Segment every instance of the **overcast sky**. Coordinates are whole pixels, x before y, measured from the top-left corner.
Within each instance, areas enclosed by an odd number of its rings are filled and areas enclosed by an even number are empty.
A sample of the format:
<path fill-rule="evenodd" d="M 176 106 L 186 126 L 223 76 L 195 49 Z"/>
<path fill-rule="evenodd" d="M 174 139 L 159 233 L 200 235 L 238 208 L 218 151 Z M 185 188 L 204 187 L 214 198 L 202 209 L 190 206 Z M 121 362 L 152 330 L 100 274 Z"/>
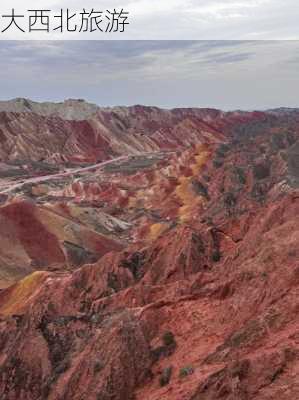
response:
<path fill-rule="evenodd" d="M 226 109 L 261 109 L 284 106 L 299 107 L 299 41 L 135 41 L 0 41 L 0 99 L 5 100 L 17 97 L 24 97 L 40 101 L 60 101 L 66 98 L 82 98 L 103 106 L 143 104 L 170 108 L 182 106 L 211 107 Z"/>

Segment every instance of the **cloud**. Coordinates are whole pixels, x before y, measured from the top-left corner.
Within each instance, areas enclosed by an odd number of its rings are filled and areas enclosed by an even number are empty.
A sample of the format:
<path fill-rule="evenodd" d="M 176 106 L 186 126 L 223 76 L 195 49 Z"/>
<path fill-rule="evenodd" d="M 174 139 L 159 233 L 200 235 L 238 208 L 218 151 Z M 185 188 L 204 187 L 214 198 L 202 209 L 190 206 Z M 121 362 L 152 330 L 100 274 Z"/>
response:
<path fill-rule="evenodd" d="M 298 71 L 299 63 L 299 42 L 293 41 L 107 41 L 2 41 L 0 45 L 1 66 L 0 71 L 1 98 L 26 97 L 38 100 L 53 100 L 60 101 L 69 97 L 85 98 L 101 105 L 126 105 L 140 103 L 167 107 L 186 106 L 209 106 L 227 109 L 244 108 L 263 108 L 279 106 L 298 106 L 297 94 L 299 89 Z"/>

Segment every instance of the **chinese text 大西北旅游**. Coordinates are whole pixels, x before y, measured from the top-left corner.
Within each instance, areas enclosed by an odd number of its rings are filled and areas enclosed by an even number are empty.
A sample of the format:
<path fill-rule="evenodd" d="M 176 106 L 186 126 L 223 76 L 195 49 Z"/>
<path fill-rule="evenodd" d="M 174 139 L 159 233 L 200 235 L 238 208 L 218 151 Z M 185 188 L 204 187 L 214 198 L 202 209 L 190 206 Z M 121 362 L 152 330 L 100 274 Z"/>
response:
<path fill-rule="evenodd" d="M 4 33 L 14 29 L 23 32 L 32 32 L 36 31 L 43 32 L 91 32 L 101 32 L 105 33 L 124 32 L 127 25 L 129 25 L 129 12 L 122 9 L 118 10 L 115 9 L 102 11 L 90 10 L 83 8 L 81 12 L 73 12 L 69 9 L 60 9 L 58 13 L 47 9 L 29 9 L 26 14 L 19 13 L 13 8 L 7 13 L 0 16 L 0 32 Z"/>

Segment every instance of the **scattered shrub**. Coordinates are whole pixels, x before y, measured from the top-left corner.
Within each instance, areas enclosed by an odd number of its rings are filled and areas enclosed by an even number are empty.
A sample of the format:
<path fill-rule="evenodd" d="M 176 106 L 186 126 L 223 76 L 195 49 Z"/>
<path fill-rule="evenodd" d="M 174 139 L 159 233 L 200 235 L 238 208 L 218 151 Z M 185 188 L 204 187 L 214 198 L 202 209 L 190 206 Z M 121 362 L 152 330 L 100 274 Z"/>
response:
<path fill-rule="evenodd" d="M 175 344 L 175 339 L 173 333 L 170 331 L 168 331 L 163 334 L 162 340 L 165 346 L 171 346 Z"/>
<path fill-rule="evenodd" d="M 221 255 L 219 250 L 214 250 L 212 256 L 212 260 L 215 262 L 219 262 L 221 258 Z"/>
<path fill-rule="evenodd" d="M 186 377 L 194 373 L 194 368 L 191 366 L 186 366 L 182 368 L 181 368 L 179 373 L 179 377 L 182 378 Z"/>
<path fill-rule="evenodd" d="M 159 381 L 161 387 L 166 386 L 169 382 L 171 378 L 173 367 L 171 366 L 164 369 L 163 370 L 161 375 Z"/>
<path fill-rule="evenodd" d="M 176 344 L 174 336 L 172 332 L 170 331 L 166 331 L 162 337 L 162 339 L 163 345 L 156 348 L 152 350 L 152 356 L 153 362 L 157 361 L 161 358 L 170 356 L 174 352 L 176 348 Z"/>

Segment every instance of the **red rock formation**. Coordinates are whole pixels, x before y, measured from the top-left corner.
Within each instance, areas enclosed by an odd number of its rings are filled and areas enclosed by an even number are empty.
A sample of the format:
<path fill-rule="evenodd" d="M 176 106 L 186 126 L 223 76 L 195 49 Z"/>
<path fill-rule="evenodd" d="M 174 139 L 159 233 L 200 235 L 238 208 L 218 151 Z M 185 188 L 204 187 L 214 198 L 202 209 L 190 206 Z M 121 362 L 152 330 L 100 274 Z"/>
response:
<path fill-rule="evenodd" d="M 133 154 L 146 151 L 181 149 L 196 142 L 212 142 L 225 140 L 223 133 L 236 124 L 241 124 L 249 121 L 263 121 L 266 117 L 264 113 L 224 113 L 218 110 L 200 109 L 182 109 L 164 110 L 153 107 L 136 106 L 127 108 L 121 107 L 102 109 L 81 101 L 76 101 L 54 104 L 47 103 L 41 104 L 28 101 L 22 102 L 18 99 L 13 102 L 0 103 L 0 160 L 47 161 L 63 164 L 68 161 L 72 163 L 95 162 L 123 154 Z"/>
<path fill-rule="evenodd" d="M 25 277 L 0 293 L 0 397 L 9 400 L 61 399 L 116 400 L 210 400 L 214 399 L 239 400 L 299 399 L 298 373 L 299 369 L 298 272 L 299 233 L 298 150 L 299 128 L 297 112 L 275 111 L 264 113 L 224 113 L 214 110 L 174 110 L 170 112 L 137 107 L 98 111 L 97 118 L 120 133 L 121 127 L 147 135 L 162 147 L 180 149 L 155 160 L 131 158 L 103 170 L 87 171 L 72 180 L 44 182 L 48 190 L 35 190 L 30 202 L 7 198 L 0 209 L 2 242 L 9 243 L 13 251 L 5 253 L 6 260 L 12 255 L 42 262 L 42 270 Z M 97 254 L 97 260 L 71 269 L 64 267 L 78 258 L 78 245 Z M 189 134 L 185 142 L 180 135 L 186 128 Z M 197 122 L 201 127 L 196 134 L 192 130 Z M 165 119 L 162 126 L 161 112 Z"/>
<path fill-rule="evenodd" d="M 47 207 L 36 205 L 33 201 L 25 200 L 17 200 L 0 208 L 0 219 L 1 223 L 0 236 L 1 243 L 0 248 L 1 271 L 0 276 L 1 287 L 7 287 L 16 280 L 36 270 L 61 270 L 72 269 L 98 258 L 109 251 L 122 249 L 122 244 L 94 231 L 92 226 L 88 228 L 80 222 L 69 216 L 64 216 Z"/>

